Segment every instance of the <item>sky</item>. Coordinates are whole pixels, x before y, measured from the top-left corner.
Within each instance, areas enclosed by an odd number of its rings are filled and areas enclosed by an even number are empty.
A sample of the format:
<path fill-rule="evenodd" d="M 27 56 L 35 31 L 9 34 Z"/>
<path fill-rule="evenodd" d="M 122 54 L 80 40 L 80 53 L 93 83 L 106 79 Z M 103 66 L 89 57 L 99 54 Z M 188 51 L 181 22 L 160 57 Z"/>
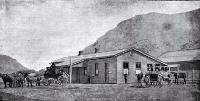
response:
<path fill-rule="evenodd" d="M 95 42 L 99 37 L 103 35 L 108 31 L 114 28 L 120 22 L 135 16 L 139 14 L 144 14 L 154 12 L 169 14 L 184 12 L 200 8 L 200 1 L 148 1 L 126 0 L 0 0 L 0 54 L 4 54 L 10 56 L 14 58 L 24 66 L 28 68 L 37 70 L 45 68 L 50 65 L 49 63 L 57 59 L 64 57 L 70 56 L 77 55 L 79 50 L 83 50 L 87 46 Z"/>

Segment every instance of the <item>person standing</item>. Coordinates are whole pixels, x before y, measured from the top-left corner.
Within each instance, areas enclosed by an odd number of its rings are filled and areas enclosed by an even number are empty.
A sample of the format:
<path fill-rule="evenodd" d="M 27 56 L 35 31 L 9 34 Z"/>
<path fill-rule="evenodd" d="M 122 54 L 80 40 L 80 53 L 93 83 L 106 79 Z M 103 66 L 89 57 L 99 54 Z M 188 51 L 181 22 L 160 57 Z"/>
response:
<path fill-rule="evenodd" d="M 124 79 L 126 85 L 128 81 L 128 79 L 127 81 L 128 73 L 128 68 L 126 68 L 127 69 L 124 69 L 123 73 L 124 75 Z"/>
<path fill-rule="evenodd" d="M 127 85 L 127 74 L 124 74 L 125 85 L 126 83 Z"/>
<path fill-rule="evenodd" d="M 37 79 L 36 86 L 40 86 L 40 83 L 41 77 L 37 77 Z"/>
<path fill-rule="evenodd" d="M 176 73 L 174 74 L 175 80 L 175 84 L 178 84 L 178 73 Z"/>
<path fill-rule="evenodd" d="M 135 74 L 137 75 L 137 79 L 138 85 L 140 88 L 142 86 L 142 82 L 143 74 L 141 71 L 139 74 Z"/>
<path fill-rule="evenodd" d="M 91 82 L 90 78 L 91 79 L 90 75 L 87 75 L 87 79 L 89 84 L 91 83 L 90 80 Z"/>

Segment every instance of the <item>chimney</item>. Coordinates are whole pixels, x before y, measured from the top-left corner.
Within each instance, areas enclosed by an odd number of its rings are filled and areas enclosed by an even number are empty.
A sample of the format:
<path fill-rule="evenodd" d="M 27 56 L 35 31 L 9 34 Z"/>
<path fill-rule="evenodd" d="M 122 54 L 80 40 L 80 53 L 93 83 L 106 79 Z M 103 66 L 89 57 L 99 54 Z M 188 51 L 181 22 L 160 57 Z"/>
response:
<path fill-rule="evenodd" d="M 95 53 L 99 52 L 99 49 L 95 48 Z"/>
<path fill-rule="evenodd" d="M 79 56 L 83 54 L 83 51 L 79 51 L 78 56 Z"/>

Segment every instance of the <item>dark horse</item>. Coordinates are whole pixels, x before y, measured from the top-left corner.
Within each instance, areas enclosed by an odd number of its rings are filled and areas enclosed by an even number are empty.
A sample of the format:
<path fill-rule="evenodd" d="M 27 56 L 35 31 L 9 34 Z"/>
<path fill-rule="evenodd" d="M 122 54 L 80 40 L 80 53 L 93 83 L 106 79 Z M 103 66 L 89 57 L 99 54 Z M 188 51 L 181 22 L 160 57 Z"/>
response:
<path fill-rule="evenodd" d="M 13 87 L 13 83 L 14 79 L 13 77 L 7 74 L 0 74 L 2 79 L 3 79 L 4 85 L 5 85 L 4 88 L 7 88 L 7 82 L 9 85 L 9 87 Z"/>
<path fill-rule="evenodd" d="M 183 83 L 184 84 L 186 84 L 186 73 L 179 73 L 178 78 L 182 78 L 184 80 Z"/>
<path fill-rule="evenodd" d="M 179 73 L 173 73 L 175 78 L 175 83 L 178 84 L 179 84 L 179 78 L 182 78 L 183 80 L 183 84 L 186 84 L 186 73 L 181 73 L 183 72 Z"/>

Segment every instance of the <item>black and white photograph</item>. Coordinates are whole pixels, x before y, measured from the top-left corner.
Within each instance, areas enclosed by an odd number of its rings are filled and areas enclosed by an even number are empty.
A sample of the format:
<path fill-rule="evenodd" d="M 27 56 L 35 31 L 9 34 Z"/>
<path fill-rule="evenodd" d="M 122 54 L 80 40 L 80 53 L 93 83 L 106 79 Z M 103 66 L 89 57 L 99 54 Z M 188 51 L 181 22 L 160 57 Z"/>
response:
<path fill-rule="evenodd" d="M 196 0 L 173 0 L 94 0 L 0 0 L 0 101 L 200 101 L 200 1 Z"/>

